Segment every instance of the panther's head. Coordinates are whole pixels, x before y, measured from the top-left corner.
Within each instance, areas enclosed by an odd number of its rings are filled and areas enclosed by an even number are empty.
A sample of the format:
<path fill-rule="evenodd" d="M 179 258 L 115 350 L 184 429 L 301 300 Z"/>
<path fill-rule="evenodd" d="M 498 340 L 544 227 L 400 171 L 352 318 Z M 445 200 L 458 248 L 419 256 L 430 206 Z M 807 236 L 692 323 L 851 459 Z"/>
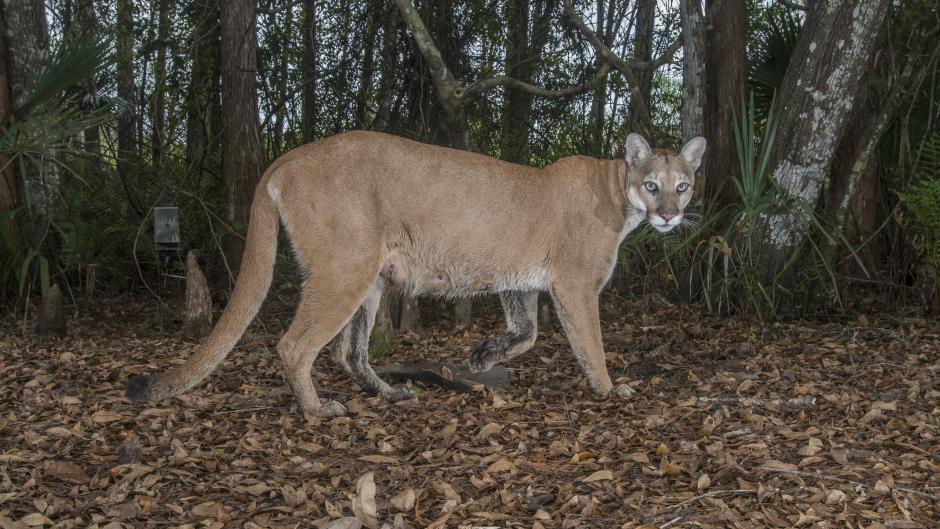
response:
<path fill-rule="evenodd" d="M 700 165 L 707 141 L 701 137 L 692 138 L 677 155 L 671 151 L 659 150 L 653 151 L 641 135 L 634 133 L 628 136 L 626 142 L 626 159 L 629 168 L 627 188 L 627 196 L 630 203 L 639 212 L 645 216 L 645 220 L 658 231 L 665 233 L 682 224 L 685 216 L 685 209 L 692 197 L 695 180 L 695 172 Z"/>

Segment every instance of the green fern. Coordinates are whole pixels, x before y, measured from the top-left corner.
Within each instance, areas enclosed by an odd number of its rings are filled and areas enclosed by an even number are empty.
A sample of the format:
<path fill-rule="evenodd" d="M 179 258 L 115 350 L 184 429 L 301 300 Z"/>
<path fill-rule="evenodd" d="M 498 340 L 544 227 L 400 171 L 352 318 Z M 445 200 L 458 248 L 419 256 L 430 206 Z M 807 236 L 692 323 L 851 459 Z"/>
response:
<path fill-rule="evenodd" d="M 911 163 L 911 171 L 917 181 L 905 192 L 898 193 L 900 201 L 908 213 L 912 230 L 914 234 L 913 245 L 924 261 L 925 270 L 932 281 L 940 281 L 940 130 L 925 138 L 918 147 Z"/>

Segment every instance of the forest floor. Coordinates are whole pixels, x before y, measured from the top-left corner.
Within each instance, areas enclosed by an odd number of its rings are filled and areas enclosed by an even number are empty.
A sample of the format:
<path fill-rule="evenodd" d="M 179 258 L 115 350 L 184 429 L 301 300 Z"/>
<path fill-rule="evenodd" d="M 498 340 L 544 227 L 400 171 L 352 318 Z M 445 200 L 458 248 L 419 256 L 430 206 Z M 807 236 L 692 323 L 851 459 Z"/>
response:
<path fill-rule="evenodd" d="M 196 346 L 173 331 L 156 330 L 150 302 L 124 300 L 102 301 L 70 319 L 69 337 L 38 342 L 12 335 L 10 319 L 0 329 L 0 529 L 35 527 L 279 527 L 356 528 L 360 519 L 373 527 L 678 528 L 820 527 L 883 528 L 940 527 L 940 321 L 872 313 L 835 323 L 793 322 L 766 325 L 740 318 L 717 318 L 655 299 L 629 303 L 605 300 L 604 333 L 612 378 L 627 382 L 638 392 L 630 399 L 593 400 L 563 335 L 555 323 L 543 327 L 534 351 L 508 365 L 513 377 L 512 390 L 463 393 L 423 386 L 417 399 L 391 405 L 363 393 L 321 353 L 313 374 L 322 397 L 344 401 L 350 417 L 323 420 L 298 413 L 273 351 L 290 309 L 269 308 L 210 380 L 182 397 L 148 406 L 133 405 L 122 397 L 129 375 L 157 370 L 183 360 Z M 477 318 L 475 327 L 458 331 L 444 320 L 404 337 L 393 355 L 375 360 L 376 365 L 447 359 L 461 363 L 478 341 L 503 327 L 493 309 Z"/>

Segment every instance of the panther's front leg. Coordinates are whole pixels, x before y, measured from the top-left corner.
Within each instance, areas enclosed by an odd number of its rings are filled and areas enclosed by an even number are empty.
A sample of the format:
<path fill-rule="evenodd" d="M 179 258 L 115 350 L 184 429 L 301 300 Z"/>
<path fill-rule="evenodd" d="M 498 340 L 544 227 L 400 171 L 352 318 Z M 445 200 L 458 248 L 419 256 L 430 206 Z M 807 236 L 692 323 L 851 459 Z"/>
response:
<path fill-rule="evenodd" d="M 538 291 L 514 291 L 500 292 L 499 297 L 504 310 L 508 328 L 508 332 L 501 336 L 483 341 L 471 352 L 468 364 L 471 371 L 477 373 L 486 371 L 497 364 L 511 359 L 529 350 L 535 342 L 537 333 L 537 317 Z"/>

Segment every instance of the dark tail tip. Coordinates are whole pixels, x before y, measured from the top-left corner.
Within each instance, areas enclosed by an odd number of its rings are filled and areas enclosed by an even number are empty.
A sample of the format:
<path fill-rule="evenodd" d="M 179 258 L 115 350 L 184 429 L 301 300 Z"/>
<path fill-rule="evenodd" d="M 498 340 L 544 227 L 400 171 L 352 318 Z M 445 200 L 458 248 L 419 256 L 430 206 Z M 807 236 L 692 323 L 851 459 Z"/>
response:
<path fill-rule="evenodd" d="M 137 375 L 129 378 L 127 384 L 125 395 L 130 401 L 137 403 L 145 402 L 149 400 L 148 395 L 151 382 L 151 377 L 148 375 Z"/>

